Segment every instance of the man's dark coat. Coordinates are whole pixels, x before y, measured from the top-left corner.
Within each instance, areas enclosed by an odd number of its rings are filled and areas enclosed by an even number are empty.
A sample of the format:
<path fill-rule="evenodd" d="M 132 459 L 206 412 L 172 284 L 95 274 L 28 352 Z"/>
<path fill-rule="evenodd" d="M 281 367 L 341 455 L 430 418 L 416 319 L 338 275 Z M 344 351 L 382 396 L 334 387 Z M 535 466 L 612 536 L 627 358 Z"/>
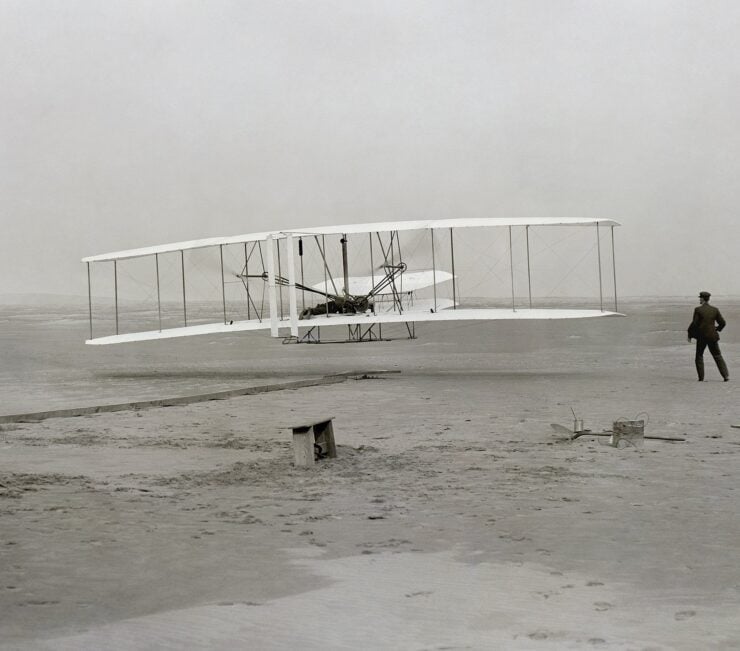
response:
<path fill-rule="evenodd" d="M 692 321 L 688 329 L 688 334 L 690 338 L 701 339 L 708 342 L 717 342 L 719 339 L 719 332 L 725 327 L 726 323 L 720 312 L 717 308 L 706 303 L 695 308 Z"/>

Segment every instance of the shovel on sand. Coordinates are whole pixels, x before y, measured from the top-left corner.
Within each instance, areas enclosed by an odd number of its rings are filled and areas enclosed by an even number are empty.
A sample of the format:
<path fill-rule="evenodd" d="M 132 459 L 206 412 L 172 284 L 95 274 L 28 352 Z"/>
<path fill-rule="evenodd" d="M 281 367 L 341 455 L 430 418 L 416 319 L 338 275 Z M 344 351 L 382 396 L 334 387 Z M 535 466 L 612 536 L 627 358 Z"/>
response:
<path fill-rule="evenodd" d="M 582 436 L 611 436 L 614 432 L 610 430 L 605 430 L 601 432 L 596 432 L 586 429 L 578 432 L 574 432 L 570 429 L 562 425 L 553 423 L 551 426 L 557 432 L 568 435 L 570 440 L 574 440 Z M 654 440 L 675 441 L 685 441 L 685 438 L 675 437 L 643 436 L 644 439 Z"/>

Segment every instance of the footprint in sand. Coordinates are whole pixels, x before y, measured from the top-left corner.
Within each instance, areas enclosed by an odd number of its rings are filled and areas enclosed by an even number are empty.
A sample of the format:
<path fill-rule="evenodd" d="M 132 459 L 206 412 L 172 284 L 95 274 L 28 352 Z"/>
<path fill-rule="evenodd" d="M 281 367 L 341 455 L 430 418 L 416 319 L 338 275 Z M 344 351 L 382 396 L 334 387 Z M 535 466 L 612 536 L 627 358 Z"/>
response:
<path fill-rule="evenodd" d="M 518 542 L 531 541 L 532 539 L 526 536 L 518 536 L 511 534 L 502 534 L 497 537 L 504 540 L 509 540 L 513 542 Z"/>
<path fill-rule="evenodd" d="M 58 604 L 61 603 L 57 600 L 29 600 L 20 604 L 20 605 L 25 606 L 29 605 L 32 606 L 41 606 Z"/>
<path fill-rule="evenodd" d="M 594 604 L 595 610 L 601 612 L 606 611 L 612 608 L 613 608 L 613 604 L 612 604 L 608 602 L 604 602 L 600 601 L 601 602 L 594 602 Z"/>
<path fill-rule="evenodd" d="M 679 611 L 674 614 L 674 620 L 680 621 L 687 620 L 696 615 L 696 611 L 690 610 L 684 611 Z"/>

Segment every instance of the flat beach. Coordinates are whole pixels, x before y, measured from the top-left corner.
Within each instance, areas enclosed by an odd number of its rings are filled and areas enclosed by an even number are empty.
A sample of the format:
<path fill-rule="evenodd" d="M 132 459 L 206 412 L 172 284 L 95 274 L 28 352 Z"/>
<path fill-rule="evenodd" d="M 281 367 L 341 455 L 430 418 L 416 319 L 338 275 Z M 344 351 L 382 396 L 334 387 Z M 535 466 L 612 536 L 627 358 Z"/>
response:
<path fill-rule="evenodd" d="M 636 317 L 532 331 L 465 329 L 413 341 L 330 347 L 281 347 L 270 384 L 314 377 L 316 385 L 197 403 L 3 425 L 0 434 L 0 650 L 162 649 L 689 649 L 740 649 L 740 508 L 736 489 L 740 455 L 740 413 L 736 379 L 740 346 L 733 338 L 721 343 L 734 380 L 723 384 L 707 353 L 707 383 L 695 382 L 692 348 L 684 342 L 683 321 L 667 310 Z M 339 455 L 308 468 L 294 467 L 290 425 L 332 415 Z M 686 438 L 684 442 L 645 440 L 643 447 L 614 448 L 602 437 L 569 438 L 550 424 L 572 427 L 572 410 L 595 432 L 620 419 L 645 419 L 645 435 Z M 359 373 L 325 385 L 322 377 L 345 368 Z M 740 322 L 737 306 L 724 311 L 730 325 Z"/>

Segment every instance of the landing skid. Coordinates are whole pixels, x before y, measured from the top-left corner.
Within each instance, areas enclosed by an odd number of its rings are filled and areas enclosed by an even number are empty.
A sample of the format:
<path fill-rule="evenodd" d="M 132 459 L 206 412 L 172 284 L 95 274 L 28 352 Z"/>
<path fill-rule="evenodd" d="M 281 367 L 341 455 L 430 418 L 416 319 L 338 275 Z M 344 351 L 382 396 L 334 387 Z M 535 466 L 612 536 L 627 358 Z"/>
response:
<path fill-rule="evenodd" d="M 353 325 L 347 325 L 347 338 L 343 339 L 322 339 L 321 334 L 321 326 L 314 326 L 310 328 L 302 335 L 298 337 L 287 337 L 283 339 L 283 343 L 318 344 L 359 343 L 386 341 L 392 341 L 396 339 L 416 339 L 415 328 L 415 322 L 405 322 L 408 335 L 407 337 L 383 337 L 382 330 L 382 324 L 373 324 L 369 326 L 363 326 L 359 324 Z"/>

